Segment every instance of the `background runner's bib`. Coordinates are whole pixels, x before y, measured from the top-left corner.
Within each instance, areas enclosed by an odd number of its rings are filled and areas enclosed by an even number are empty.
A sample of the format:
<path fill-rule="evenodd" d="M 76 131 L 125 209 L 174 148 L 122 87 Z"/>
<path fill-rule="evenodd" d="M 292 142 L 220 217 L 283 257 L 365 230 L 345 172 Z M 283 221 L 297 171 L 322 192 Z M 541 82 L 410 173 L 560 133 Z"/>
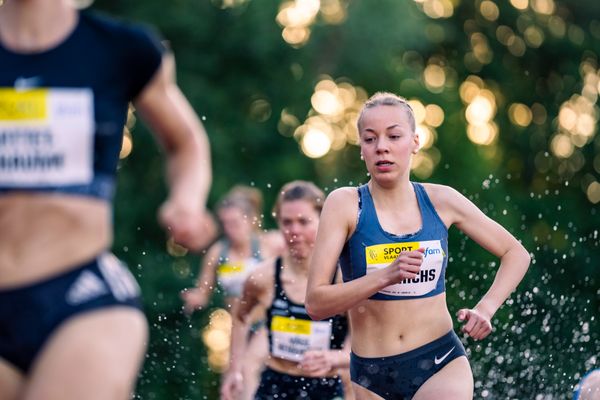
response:
<path fill-rule="evenodd" d="M 304 353 L 309 350 L 326 350 L 330 349 L 332 330 L 331 322 L 327 321 L 314 321 L 292 318 L 281 316 L 273 316 L 271 324 L 271 333 L 273 342 L 271 354 L 276 357 L 293 361 L 300 361 Z"/>
<path fill-rule="evenodd" d="M 365 248 L 366 272 L 367 274 L 386 267 L 392 262 L 404 251 L 412 251 L 421 248 L 425 249 L 424 256 L 420 271 L 415 279 L 407 279 L 400 283 L 388 286 L 378 292 L 386 295 L 419 296 L 429 293 L 435 289 L 441 274 L 445 255 L 440 240 L 429 240 L 431 241 L 390 243 L 369 246 Z"/>
<path fill-rule="evenodd" d="M 39 89 L 22 91 L 6 88 L 0 88 L 0 186 L 11 187 L 24 187 L 89 184 L 93 178 L 94 140 L 94 107 L 92 90 L 83 88 Z"/>
<path fill-rule="evenodd" d="M 246 279 L 253 271 L 258 264 L 258 260 L 253 258 L 248 258 L 246 261 L 242 262 L 220 264 L 217 269 L 217 279 L 222 288 L 226 291 L 226 295 L 233 296 L 237 296 L 241 295 L 243 285 Z"/>
<path fill-rule="evenodd" d="M 316 350 L 323 351 L 342 348 L 348 332 L 348 324 L 345 316 L 337 315 L 323 321 L 313 321 L 308 314 L 303 304 L 294 302 L 288 298 L 281 280 L 282 258 L 278 257 L 275 263 L 274 290 L 274 296 L 270 307 L 266 310 L 270 356 L 297 362 L 301 361 L 305 352 L 309 350 Z"/>

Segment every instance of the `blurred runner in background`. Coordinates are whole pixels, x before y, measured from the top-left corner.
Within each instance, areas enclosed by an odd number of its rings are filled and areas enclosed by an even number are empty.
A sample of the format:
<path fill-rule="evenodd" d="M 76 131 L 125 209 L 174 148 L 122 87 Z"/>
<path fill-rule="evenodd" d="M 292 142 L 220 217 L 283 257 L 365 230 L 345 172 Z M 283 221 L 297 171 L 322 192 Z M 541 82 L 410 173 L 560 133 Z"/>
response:
<path fill-rule="evenodd" d="M 187 314 L 206 306 L 214 290 L 222 290 L 225 297 L 227 310 L 235 316 L 244 281 L 261 261 L 275 256 L 281 253 L 283 246 L 283 239 L 278 231 L 263 232 L 261 217 L 263 204 L 261 192 L 255 188 L 239 185 L 233 187 L 218 205 L 216 213 L 223 229 L 224 237 L 210 248 L 203 260 L 201 272 L 195 287 L 183 291 L 184 309 Z M 251 399 L 255 391 L 267 352 L 267 337 L 264 325 L 264 310 L 257 309 L 250 318 L 252 325 L 247 337 L 246 351 L 242 371 L 245 383 L 241 399 Z M 236 329 L 234 317 L 232 329 Z"/>

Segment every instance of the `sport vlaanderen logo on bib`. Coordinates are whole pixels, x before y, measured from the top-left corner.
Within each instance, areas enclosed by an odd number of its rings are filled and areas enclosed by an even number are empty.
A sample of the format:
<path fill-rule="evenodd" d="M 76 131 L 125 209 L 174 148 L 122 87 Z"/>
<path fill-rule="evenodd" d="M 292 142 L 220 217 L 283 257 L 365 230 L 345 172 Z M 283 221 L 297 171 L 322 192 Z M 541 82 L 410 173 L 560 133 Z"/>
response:
<path fill-rule="evenodd" d="M 387 286 L 378 293 L 395 296 L 419 296 L 427 294 L 436 288 L 443 265 L 445 254 L 439 239 L 429 241 L 379 244 L 365 247 L 366 271 L 367 274 L 386 267 L 392 262 L 404 251 L 412 251 L 421 248 L 425 249 L 423 261 L 419 274 L 413 279 L 407 279 L 397 284 Z"/>
<path fill-rule="evenodd" d="M 9 187 L 33 187 L 89 184 L 93 178 L 94 124 L 93 91 L 85 88 L 61 88 L 22 90 L 16 90 L 12 88 L 0 88 L 0 186 Z"/>
<path fill-rule="evenodd" d="M 332 331 L 332 324 L 328 321 L 315 321 L 279 316 L 274 316 L 272 320 L 271 327 L 273 342 L 272 355 L 279 358 L 294 361 L 300 361 L 304 353 L 309 350 L 329 350 Z"/>

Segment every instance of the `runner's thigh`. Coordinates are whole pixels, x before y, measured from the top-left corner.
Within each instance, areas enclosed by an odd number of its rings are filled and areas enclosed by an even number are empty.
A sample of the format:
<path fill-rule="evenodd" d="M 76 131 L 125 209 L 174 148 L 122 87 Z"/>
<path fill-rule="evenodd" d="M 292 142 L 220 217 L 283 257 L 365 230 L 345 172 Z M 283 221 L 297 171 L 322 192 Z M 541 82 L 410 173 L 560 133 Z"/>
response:
<path fill-rule="evenodd" d="M 18 395 L 22 389 L 24 379 L 21 373 L 15 368 L 7 362 L 0 358 L 0 400 L 16 400 Z"/>
<path fill-rule="evenodd" d="M 414 395 L 413 400 L 437 400 L 441 399 L 448 400 L 469 400 L 473 399 L 473 378 L 471 369 L 467 357 L 461 356 L 452 361 L 426 381 L 424 383 Z"/>
<path fill-rule="evenodd" d="M 68 320 L 55 331 L 34 363 L 28 384 L 25 390 L 24 400 L 80 400 L 113 399 L 117 400 L 130 398 L 138 371 L 145 351 L 148 334 L 147 322 L 142 312 L 134 308 L 114 306 L 80 314 Z"/>
<path fill-rule="evenodd" d="M 385 400 L 385 399 L 363 387 L 353 382 L 352 383 L 352 389 L 356 400 Z"/>

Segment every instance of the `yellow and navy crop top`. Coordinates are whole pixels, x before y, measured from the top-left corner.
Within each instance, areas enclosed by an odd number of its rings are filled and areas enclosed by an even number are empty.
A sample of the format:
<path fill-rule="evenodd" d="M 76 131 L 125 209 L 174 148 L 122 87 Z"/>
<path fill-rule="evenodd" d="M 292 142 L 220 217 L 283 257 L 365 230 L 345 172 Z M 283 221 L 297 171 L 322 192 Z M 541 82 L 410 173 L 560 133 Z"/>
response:
<path fill-rule="evenodd" d="M 140 93 L 161 65 L 163 47 L 154 34 L 142 27 L 121 22 L 89 12 L 80 12 L 76 27 L 64 41 L 52 49 L 33 53 L 16 53 L 0 45 L 0 194 L 16 191 L 51 192 L 90 196 L 110 201 L 114 193 L 116 170 L 129 103 Z"/>
<path fill-rule="evenodd" d="M 375 300 L 400 300 L 420 298 L 435 296 L 445 291 L 445 273 L 448 259 L 447 255 L 448 237 L 447 228 L 437 213 L 424 188 L 421 184 L 413 183 L 422 219 L 422 226 L 420 230 L 414 233 L 406 235 L 395 235 L 385 231 L 380 225 L 371 195 L 367 185 L 363 185 L 358 188 L 359 200 L 359 216 L 355 231 L 345 244 L 339 259 L 344 282 L 362 277 L 371 272 L 388 266 L 403 251 L 412 251 L 420 248 L 424 248 L 424 258 L 418 276 L 387 287 L 370 297 Z"/>

